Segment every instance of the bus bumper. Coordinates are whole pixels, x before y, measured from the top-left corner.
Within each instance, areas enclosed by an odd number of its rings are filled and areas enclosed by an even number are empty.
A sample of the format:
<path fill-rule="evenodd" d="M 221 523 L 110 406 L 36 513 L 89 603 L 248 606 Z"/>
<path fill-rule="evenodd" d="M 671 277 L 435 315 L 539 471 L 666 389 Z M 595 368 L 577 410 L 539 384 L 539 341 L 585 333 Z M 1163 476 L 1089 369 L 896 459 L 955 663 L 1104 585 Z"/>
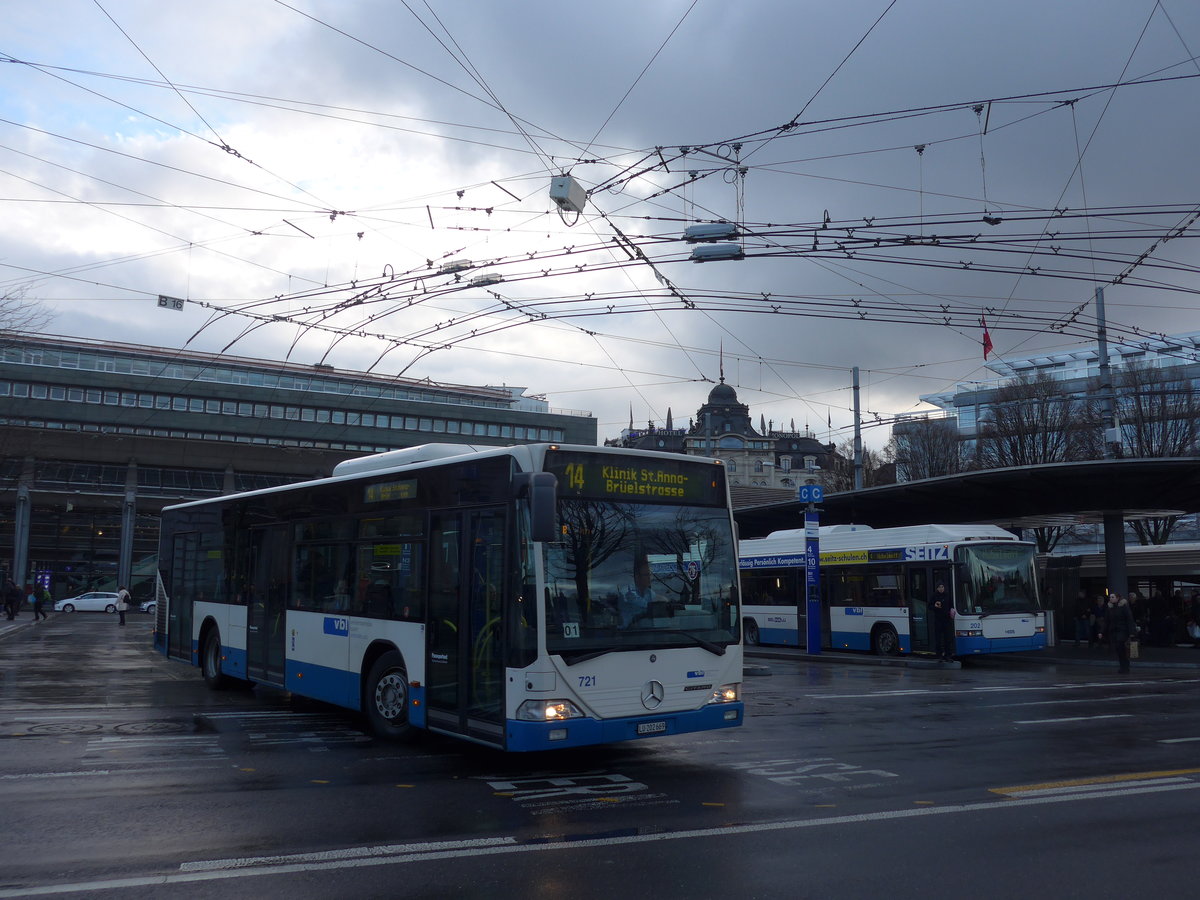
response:
<path fill-rule="evenodd" d="M 991 654 L 1009 652 L 1025 652 L 1045 649 L 1046 641 L 1044 633 L 1040 633 L 1024 637 L 1012 637 L 996 639 L 958 637 L 956 642 L 958 655 Z"/>
<path fill-rule="evenodd" d="M 601 720 L 593 718 L 574 718 L 551 723 L 523 721 L 510 719 L 506 722 L 506 750 L 518 752 L 545 750 L 610 743 L 740 726 L 744 718 L 744 703 L 739 702 L 711 704 L 701 709 L 662 714 Z"/>

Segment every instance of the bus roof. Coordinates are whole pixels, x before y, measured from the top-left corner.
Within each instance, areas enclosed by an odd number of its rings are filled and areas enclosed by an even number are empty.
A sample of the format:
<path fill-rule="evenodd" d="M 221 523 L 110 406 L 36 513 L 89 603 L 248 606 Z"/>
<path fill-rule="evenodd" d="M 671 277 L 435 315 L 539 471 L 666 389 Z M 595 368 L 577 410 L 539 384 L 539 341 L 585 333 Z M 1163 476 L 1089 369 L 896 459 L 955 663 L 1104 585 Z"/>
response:
<path fill-rule="evenodd" d="M 930 524 L 926 525 L 875 529 L 868 526 L 856 525 L 823 526 L 819 530 L 820 550 L 871 549 L 916 546 L 927 544 L 946 544 L 970 541 L 1014 541 L 1019 540 L 1010 532 L 996 525 L 951 525 Z M 768 552 L 782 552 L 794 548 L 804 548 L 805 529 L 789 529 L 773 532 L 765 538 L 741 541 L 744 555 Z"/>

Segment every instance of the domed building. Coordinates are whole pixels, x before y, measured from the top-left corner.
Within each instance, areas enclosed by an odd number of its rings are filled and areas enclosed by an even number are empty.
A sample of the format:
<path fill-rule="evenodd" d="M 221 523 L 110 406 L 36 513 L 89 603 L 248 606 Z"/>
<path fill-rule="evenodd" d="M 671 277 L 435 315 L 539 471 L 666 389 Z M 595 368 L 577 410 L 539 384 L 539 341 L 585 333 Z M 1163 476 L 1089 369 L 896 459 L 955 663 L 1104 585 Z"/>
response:
<path fill-rule="evenodd" d="M 804 481 L 810 467 L 818 482 L 827 485 L 831 475 L 848 465 L 832 444 L 823 444 L 809 432 L 776 430 L 773 422 L 760 421 L 759 429 L 754 427 L 748 406 L 738 400 L 736 389 L 725 383 L 723 375 L 686 429 L 674 429 L 670 410 L 664 428 L 657 428 L 652 421 L 645 429 L 635 429 L 632 420 L 620 438 L 605 444 L 718 458 L 725 462 L 731 487 L 779 489 L 792 491 Z"/>

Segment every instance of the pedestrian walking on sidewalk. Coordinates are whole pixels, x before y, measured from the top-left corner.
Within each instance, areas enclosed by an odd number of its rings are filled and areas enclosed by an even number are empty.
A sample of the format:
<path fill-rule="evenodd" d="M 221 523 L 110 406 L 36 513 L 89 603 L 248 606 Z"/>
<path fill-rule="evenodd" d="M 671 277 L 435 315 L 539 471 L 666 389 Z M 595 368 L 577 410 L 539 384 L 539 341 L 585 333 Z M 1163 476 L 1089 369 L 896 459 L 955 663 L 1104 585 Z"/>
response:
<path fill-rule="evenodd" d="M 52 604 L 52 596 L 45 586 L 39 588 L 35 587 L 35 597 L 33 605 L 34 617 L 35 623 L 40 619 L 47 619 L 48 615 L 45 610 L 46 604 Z"/>
<path fill-rule="evenodd" d="M 13 580 L 10 578 L 6 580 L 3 590 L 3 603 L 5 615 L 8 620 L 13 620 L 17 614 L 22 601 L 22 595 L 20 589 Z"/>
<path fill-rule="evenodd" d="M 1135 627 L 1131 610 L 1126 600 L 1117 593 L 1108 595 L 1100 638 L 1106 637 L 1115 652 L 1119 666 L 1119 672 L 1127 674 L 1130 670 L 1129 641 L 1134 632 Z"/>

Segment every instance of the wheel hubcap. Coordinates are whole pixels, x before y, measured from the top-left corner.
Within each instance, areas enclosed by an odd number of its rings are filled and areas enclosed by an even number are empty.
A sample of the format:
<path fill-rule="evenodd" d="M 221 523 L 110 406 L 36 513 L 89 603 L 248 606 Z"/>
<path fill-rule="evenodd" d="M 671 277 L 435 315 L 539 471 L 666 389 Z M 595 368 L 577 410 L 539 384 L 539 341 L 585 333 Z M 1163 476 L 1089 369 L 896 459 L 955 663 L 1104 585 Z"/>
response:
<path fill-rule="evenodd" d="M 385 719 L 396 719 L 404 713 L 406 698 L 406 686 L 402 677 L 397 672 L 391 672 L 384 676 L 377 685 L 375 691 L 375 704 L 378 711 Z"/>

